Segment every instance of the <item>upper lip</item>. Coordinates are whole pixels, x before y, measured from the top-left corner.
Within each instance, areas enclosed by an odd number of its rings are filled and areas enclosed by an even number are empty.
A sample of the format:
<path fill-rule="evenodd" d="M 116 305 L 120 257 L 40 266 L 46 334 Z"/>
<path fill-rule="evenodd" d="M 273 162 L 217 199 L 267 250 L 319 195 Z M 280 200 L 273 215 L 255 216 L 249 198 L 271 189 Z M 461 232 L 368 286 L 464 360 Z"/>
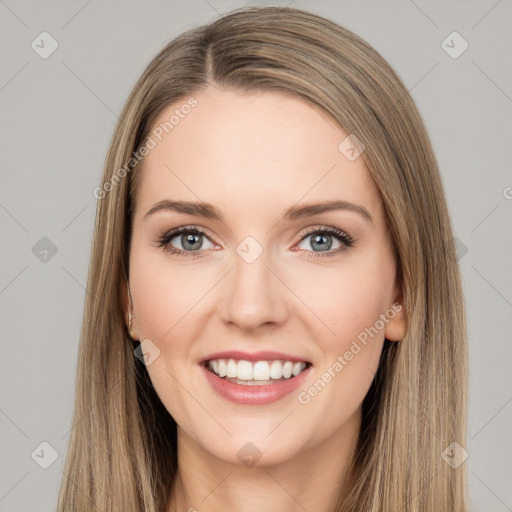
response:
<path fill-rule="evenodd" d="M 297 362 L 306 362 L 311 364 L 307 359 L 300 357 L 274 351 L 262 351 L 251 353 L 240 351 L 223 351 L 219 352 L 213 353 L 203 358 L 199 361 L 199 364 L 203 364 L 207 361 L 217 359 L 229 359 L 253 361 L 276 360 L 281 360 Z"/>

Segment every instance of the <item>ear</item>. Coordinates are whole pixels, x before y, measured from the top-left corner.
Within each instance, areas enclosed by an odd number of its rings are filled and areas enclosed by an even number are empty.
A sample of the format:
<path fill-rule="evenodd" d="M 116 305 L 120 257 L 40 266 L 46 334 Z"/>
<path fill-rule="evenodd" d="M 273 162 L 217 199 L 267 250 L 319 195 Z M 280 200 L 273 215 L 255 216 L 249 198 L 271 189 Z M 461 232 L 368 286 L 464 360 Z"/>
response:
<path fill-rule="evenodd" d="M 388 310 L 386 314 L 389 320 L 386 324 L 385 333 L 385 338 L 391 341 L 400 341 L 405 337 L 406 331 L 406 318 L 403 297 L 403 293 L 401 287 L 398 287 L 398 290 L 395 295 L 395 300 Z"/>
<path fill-rule="evenodd" d="M 124 314 L 125 319 L 125 323 L 128 330 L 129 322 L 129 312 L 133 313 L 133 308 L 130 299 L 129 300 L 128 285 L 126 279 L 122 279 L 120 283 L 119 292 L 121 306 Z M 133 323 L 133 317 L 132 320 Z"/>

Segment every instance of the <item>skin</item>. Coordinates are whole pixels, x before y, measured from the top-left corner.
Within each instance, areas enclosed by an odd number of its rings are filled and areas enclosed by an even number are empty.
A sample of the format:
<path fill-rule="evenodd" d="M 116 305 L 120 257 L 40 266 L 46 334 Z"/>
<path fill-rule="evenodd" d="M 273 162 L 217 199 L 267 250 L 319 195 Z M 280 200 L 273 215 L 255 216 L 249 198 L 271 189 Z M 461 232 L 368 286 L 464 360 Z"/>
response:
<path fill-rule="evenodd" d="M 185 491 L 170 499 L 168 510 L 223 511 L 227 510 L 291 512 L 299 509 L 327 511 L 334 505 L 359 437 L 362 403 L 375 374 L 385 337 L 393 342 L 402 339 L 406 328 L 403 309 L 378 332 L 338 373 L 331 367 L 364 329 L 372 326 L 402 298 L 396 284 L 396 267 L 380 195 L 361 156 L 351 162 L 337 147 L 349 135 L 326 113 L 299 98 L 272 92 L 246 93 L 209 88 L 194 96 L 199 103 L 145 158 L 135 209 L 130 262 L 130 300 L 125 285 L 122 292 L 126 313 L 133 312 L 132 326 L 135 339 L 150 340 L 161 352 L 147 368 L 158 395 L 178 424 L 178 477 Z M 213 352 L 232 349 L 245 351 L 274 350 L 296 355 L 314 364 L 305 385 L 273 404 L 261 406 L 235 404 L 218 395 L 210 386 L 197 362 Z M 206 235 L 185 256 L 173 255 L 156 244 L 169 229 L 181 226 L 200 226 Z M 370 213 L 373 223 L 355 211 L 335 210 L 292 221 L 284 220 L 284 212 L 292 206 L 340 199 L 362 206 Z M 209 202 L 222 212 L 223 221 L 165 210 L 143 217 L 161 199 Z M 337 252 L 345 244 L 327 234 L 331 257 L 315 245 L 315 235 L 303 236 L 307 227 L 338 227 L 354 239 L 353 245 Z M 298 394 L 314 384 L 330 366 L 334 377 L 308 404 L 299 403 Z M 249 265 L 235 249 L 249 235 L 262 247 L 263 253 Z M 236 455 L 250 441 L 262 455 L 256 466 L 248 467 Z M 168 106 L 155 125 L 166 120 L 184 101 Z M 185 251 L 186 238 L 177 233 L 171 244 Z"/>

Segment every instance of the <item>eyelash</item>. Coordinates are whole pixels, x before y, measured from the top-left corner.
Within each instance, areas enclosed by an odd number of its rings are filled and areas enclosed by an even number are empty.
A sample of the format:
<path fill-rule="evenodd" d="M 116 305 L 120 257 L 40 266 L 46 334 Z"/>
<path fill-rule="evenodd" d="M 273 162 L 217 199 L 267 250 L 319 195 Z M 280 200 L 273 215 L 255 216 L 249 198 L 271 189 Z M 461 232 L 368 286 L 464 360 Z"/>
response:
<path fill-rule="evenodd" d="M 352 237 L 345 232 L 337 228 L 331 227 L 316 227 L 306 231 L 303 235 L 299 242 L 301 242 L 310 236 L 316 234 L 328 234 L 333 236 L 345 246 L 335 250 L 323 251 L 307 251 L 307 257 L 328 257 L 347 249 L 353 245 L 355 241 Z M 202 250 L 196 251 L 185 251 L 175 248 L 170 245 L 171 240 L 181 233 L 202 235 L 209 238 L 205 232 L 200 228 L 196 226 L 182 226 L 169 231 L 159 238 L 157 242 L 157 246 L 173 254 L 180 256 L 196 258 Z"/>

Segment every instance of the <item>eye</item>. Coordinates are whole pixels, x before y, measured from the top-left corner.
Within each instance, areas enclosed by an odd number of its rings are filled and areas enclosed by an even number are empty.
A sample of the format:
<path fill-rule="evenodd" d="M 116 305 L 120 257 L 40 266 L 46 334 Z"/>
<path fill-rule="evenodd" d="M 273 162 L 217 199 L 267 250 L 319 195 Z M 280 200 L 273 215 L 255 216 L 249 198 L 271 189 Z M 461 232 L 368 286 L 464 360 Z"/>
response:
<path fill-rule="evenodd" d="M 195 226 L 184 226 L 177 228 L 175 228 L 167 232 L 158 240 L 157 245 L 174 254 L 185 256 L 190 256 L 195 257 L 200 252 L 206 249 L 210 249 L 214 247 L 214 245 L 202 230 Z M 206 239 L 211 245 L 210 247 L 204 247 L 203 244 Z M 178 246 L 175 246 L 176 242 Z"/>
<path fill-rule="evenodd" d="M 173 254 L 181 256 L 190 256 L 194 258 L 200 257 L 201 253 L 205 250 L 214 248 L 215 244 L 210 240 L 202 229 L 196 226 L 182 226 L 171 230 L 167 232 L 158 239 L 157 246 Z M 299 244 L 304 244 L 310 248 L 298 247 L 301 249 L 305 249 L 308 257 L 319 257 L 331 256 L 345 250 L 353 245 L 354 239 L 347 233 L 337 228 L 331 227 L 316 227 L 308 230 L 303 236 Z M 206 247 L 202 244 L 207 240 L 211 245 Z M 333 242 L 339 246 L 333 248 Z M 309 239 L 309 243 L 304 243 Z"/>
<path fill-rule="evenodd" d="M 354 239 L 347 233 L 337 228 L 331 227 L 318 227 L 308 230 L 302 238 L 300 243 L 305 243 L 308 254 L 307 257 L 318 257 L 331 256 L 345 250 L 353 245 Z M 339 246 L 333 248 L 333 242 Z M 312 249 L 313 250 L 308 250 L 307 246 Z"/>

